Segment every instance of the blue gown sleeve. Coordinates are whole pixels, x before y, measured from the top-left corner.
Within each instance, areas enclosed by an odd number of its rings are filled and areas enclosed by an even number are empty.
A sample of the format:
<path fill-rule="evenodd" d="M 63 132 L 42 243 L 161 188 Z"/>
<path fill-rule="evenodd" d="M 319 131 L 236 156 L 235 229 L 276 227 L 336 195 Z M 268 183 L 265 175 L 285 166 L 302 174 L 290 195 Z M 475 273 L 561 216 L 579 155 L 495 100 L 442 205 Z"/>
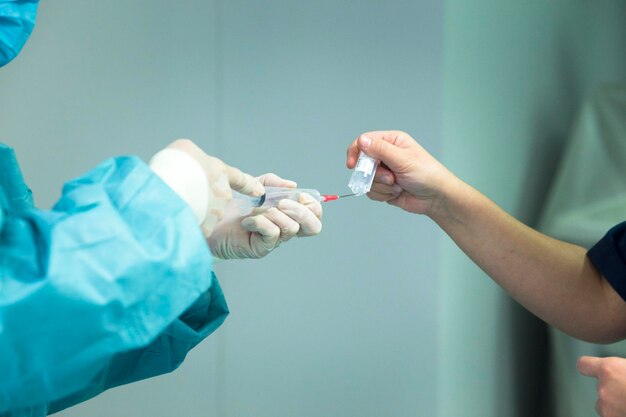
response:
<path fill-rule="evenodd" d="M 225 306 L 224 298 L 219 286 L 215 285 L 201 296 L 181 317 L 177 319 L 147 347 L 116 354 L 107 365 L 92 381 L 86 389 L 50 404 L 48 412 L 53 413 L 87 400 L 111 388 L 173 371 L 182 363 L 187 353 L 200 342 L 214 331 L 224 320 L 228 313 L 227 309 L 215 306 Z"/>
<path fill-rule="evenodd" d="M 0 212 L 0 376 L 0 414 L 14 410 L 39 409 L 42 404 L 51 404 L 51 412 L 98 394 L 108 388 L 173 370 L 180 364 L 189 350 L 221 324 L 228 312 L 221 290 L 211 270 L 211 257 L 205 241 L 188 206 L 137 158 L 121 157 L 106 162 L 88 174 L 67 184 L 59 201 L 51 211 L 14 207 L 4 195 Z"/>

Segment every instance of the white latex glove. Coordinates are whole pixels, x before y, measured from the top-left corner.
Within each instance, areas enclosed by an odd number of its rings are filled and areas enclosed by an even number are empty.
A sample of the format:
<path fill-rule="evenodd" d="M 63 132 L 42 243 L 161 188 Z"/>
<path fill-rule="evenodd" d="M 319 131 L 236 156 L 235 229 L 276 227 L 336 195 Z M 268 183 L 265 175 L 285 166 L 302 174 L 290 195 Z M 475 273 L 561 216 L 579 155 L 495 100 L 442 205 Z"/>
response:
<path fill-rule="evenodd" d="M 215 228 L 208 240 L 211 251 L 216 258 L 227 259 L 260 258 L 265 256 L 282 243 L 295 236 L 312 236 L 321 233 L 321 226 L 322 208 L 320 203 L 307 194 L 302 194 L 298 202 L 290 200 L 282 200 L 277 207 L 255 212 L 248 216 L 241 216 L 238 205 L 232 203 L 227 206 L 226 213 L 224 217 Z M 274 174 L 264 174 L 258 178 L 264 186 L 296 188 L 296 182 L 283 179 Z"/>
<path fill-rule="evenodd" d="M 188 203 L 202 229 L 204 236 L 208 238 L 212 233 L 215 226 L 224 216 L 227 203 L 232 199 L 232 190 L 250 195 L 259 196 L 264 193 L 264 188 L 260 181 L 254 177 L 226 164 L 219 159 L 208 155 L 191 141 L 186 139 L 178 139 L 154 156 L 150 163 L 150 167 L 184 200 Z"/>

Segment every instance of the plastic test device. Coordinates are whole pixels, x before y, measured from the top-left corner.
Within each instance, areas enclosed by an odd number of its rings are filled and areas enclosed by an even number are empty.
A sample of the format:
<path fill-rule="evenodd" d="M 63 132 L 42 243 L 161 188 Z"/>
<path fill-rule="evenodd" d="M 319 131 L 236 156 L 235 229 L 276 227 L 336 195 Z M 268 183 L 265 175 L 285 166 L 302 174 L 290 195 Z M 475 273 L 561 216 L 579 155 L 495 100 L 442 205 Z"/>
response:
<path fill-rule="evenodd" d="M 370 191 L 378 163 L 379 162 L 361 151 L 348 185 L 353 194 L 341 195 L 336 195 L 320 194 L 319 190 L 311 189 L 290 188 L 278 187 L 265 187 L 266 193 L 259 197 L 248 196 L 237 192 L 233 192 L 233 198 L 242 211 L 247 211 L 257 208 L 265 208 L 276 207 L 280 201 L 286 199 L 297 201 L 301 193 L 307 193 L 314 199 L 321 202 L 328 202 L 355 195 L 358 196 L 365 194 Z"/>
<path fill-rule="evenodd" d="M 348 185 L 353 193 L 358 196 L 365 194 L 370 191 L 378 163 L 377 160 L 369 156 L 361 151 Z"/>

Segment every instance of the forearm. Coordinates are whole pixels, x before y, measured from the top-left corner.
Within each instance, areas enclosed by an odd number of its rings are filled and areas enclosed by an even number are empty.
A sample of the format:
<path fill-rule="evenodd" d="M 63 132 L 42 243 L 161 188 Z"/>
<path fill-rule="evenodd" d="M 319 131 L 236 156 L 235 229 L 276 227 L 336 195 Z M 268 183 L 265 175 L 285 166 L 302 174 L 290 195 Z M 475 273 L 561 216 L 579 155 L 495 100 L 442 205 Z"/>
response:
<path fill-rule="evenodd" d="M 624 337 L 626 305 L 612 289 L 587 258 L 584 248 L 553 239 L 526 226 L 509 215 L 481 193 L 454 177 L 447 185 L 442 198 L 429 215 L 456 243 L 465 253 L 514 298 L 537 316 L 565 332 L 581 339 L 604 342 Z"/>
<path fill-rule="evenodd" d="M 520 223 L 479 192 L 458 179 L 426 151 L 409 135 L 400 131 L 380 131 L 363 134 L 349 146 L 346 167 L 354 168 L 360 150 L 383 162 L 378 168 L 369 197 L 378 201 L 384 201 L 410 212 L 428 215 L 447 233 L 468 256 L 519 302 L 542 319 L 575 337 L 596 342 L 606 342 L 626 338 L 626 303 L 592 264 L 584 248 L 550 238 Z"/>

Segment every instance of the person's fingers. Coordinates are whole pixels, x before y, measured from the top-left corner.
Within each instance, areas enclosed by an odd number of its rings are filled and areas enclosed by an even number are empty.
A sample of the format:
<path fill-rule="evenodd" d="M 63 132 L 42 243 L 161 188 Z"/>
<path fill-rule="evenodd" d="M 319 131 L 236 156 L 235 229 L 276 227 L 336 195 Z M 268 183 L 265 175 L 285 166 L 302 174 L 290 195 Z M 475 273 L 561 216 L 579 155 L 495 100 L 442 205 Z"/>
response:
<path fill-rule="evenodd" d="M 395 176 L 392 171 L 385 167 L 381 165 L 379 165 L 376 170 L 374 181 L 380 183 L 388 185 L 393 185 L 395 182 Z"/>
<path fill-rule="evenodd" d="M 205 218 L 201 224 L 201 229 L 204 236 L 208 238 L 210 236 L 211 236 L 216 226 L 220 219 L 216 215 L 212 213 L 208 213 Z"/>
<path fill-rule="evenodd" d="M 232 192 L 227 176 L 223 173 L 216 178 L 215 178 L 210 187 L 210 200 L 223 200 L 224 204 L 232 199 Z M 212 207 L 214 205 L 214 201 L 210 201 L 208 206 Z"/>
<path fill-rule="evenodd" d="M 383 140 L 392 144 L 397 147 L 402 148 L 406 148 L 416 144 L 416 142 L 411 136 L 406 133 L 402 131 L 394 130 L 389 131 L 372 131 L 363 133 L 361 136 L 369 136 L 370 138 Z"/>
<path fill-rule="evenodd" d="M 412 197 L 410 194 L 403 190 L 400 194 L 386 202 L 389 204 L 406 210 L 409 206 L 409 202 Z"/>
<path fill-rule="evenodd" d="M 255 232 L 267 237 L 277 240 L 280 234 L 280 228 L 270 220 L 262 214 L 259 215 L 246 217 L 246 218 L 242 220 L 242 227 L 247 231 L 251 232 Z"/>
<path fill-rule="evenodd" d="M 602 364 L 603 358 L 587 356 L 583 356 L 578 359 L 577 364 L 578 371 L 584 376 L 595 377 L 597 378 L 598 376 L 601 364 Z"/>
<path fill-rule="evenodd" d="M 594 408 L 598 416 L 603 417 L 605 417 L 603 413 L 602 404 L 601 406 L 601 401 L 598 399 L 595 404 L 595 406 Z"/>
<path fill-rule="evenodd" d="M 256 178 L 248 174 L 244 173 L 240 170 L 234 167 L 225 164 L 225 169 L 230 187 L 234 190 L 247 195 L 260 196 L 264 194 L 265 190 L 263 184 Z"/>
<path fill-rule="evenodd" d="M 397 196 L 402 192 L 402 188 L 399 185 L 395 184 L 391 186 L 379 183 L 374 182 L 371 187 L 370 192 L 375 192 L 381 194 L 386 194 L 390 195 Z"/>
<path fill-rule="evenodd" d="M 367 193 L 368 197 L 373 200 L 380 201 L 388 201 L 397 198 L 401 194 L 403 190 L 398 184 L 390 185 L 383 184 L 374 182 L 371 187 L 370 192 Z"/>
<path fill-rule="evenodd" d="M 288 215 L 277 208 L 269 208 L 264 214 L 264 216 L 275 224 L 280 229 L 280 233 L 279 240 L 284 242 L 289 240 L 299 232 L 300 226 L 298 222 L 297 222 Z"/>
<path fill-rule="evenodd" d="M 371 191 L 367 193 L 367 197 L 375 201 L 386 202 L 394 198 L 394 196 L 390 194 L 384 193 L 379 193 Z"/>
<path fill-rule="evenodd" d="M 323 211 L 322 206 L 320 201 L 316 200 L 310 195 L 306 193 L 299 194 L 298 201 L 299 203 L 305 206 L 310 210 L 311 210 L 316 217 L 321 220 L 323 215 Z"/>
<path fill-rule="evenodd" d="M 297 187 L 297 183 L 293 181 L 282 178 L 275 174 L 271 173 L 267 173 L 258 177 L 259 181 L 265 186 L 276 187 L 295 188 Z"/>
<path fill-rule="evenodd" d="M 267 253 L 277 246 L 280 235 L 280 228 L 270 220 L 263 215 L 254 216 L 248 217 L 242 220 L 241 224 L 244 230 L 258 234 L 262 248 Z M 264 251 L 259 251 L 256 255 L 265 256 L 260 254 Z M 254 246 L 252 249 L 255 250 Z"/>
<path fill-rule="evenodd" d="M 347 154 L 346 165 L 348 169 L 352 169 L 355 167 L 358 157 L 360 151 L 357 145 L 357 141 L 358 139 L 357 137 L 350 145 L 347 150 Z"/>
<path fill-rule="evenodd" d="M 406 156 L 402 148 L 398 147 L 390 141 L 370 135 L 365 134 L 360 136 L 357 141 L 358 148 L 374 159 L 380 160 L 388 166 L 390 170 L 396 172 L 401 170 L 405 164 Z"/>
<path fill-rule="evenodd" d="M 366 137 L 376 140 L 385 141 L 399 148 L 405 148 L 411 146 L 411 144 L 415 142 L 409 135 L 401 131 L 371 131 L 363 134 L 353 141 L 348 148 L 346 164 L 349 169 L 354 168 L 358 159 L 358 156 L 361 150 L 365 150 L 360 145 L 361 138 Z M 377 159 L 382 159 L 372 155 L 371 155 L 366 151 L 367 154 Z"/>
<path fill-rule="evenodd" d="M 314 206 L 309 207 L 303 204 L 290 200 L 283 200 L 279 202 L 278 207 L 281 211 L 290 217 L 300 225 L 300 229 L 298 233 L 299 236 L 310 236 L 319 234 L 321 231 L 322 225 L 320 220 L 312 209 Z"/>
<path fill-rule="evenodd" d="M 382 184 L 373 183 L 370 190 L 367 194 L 370 195 L 368 194 L 374 193 L 383 195 L 392 196 L 393 194 L 392 189 L 394 189 L 390 186 Z"/>
<path fill-rule="evenodd" d="M 226 175 L 223 173 L 214 180 L 208 189 L 208 204 L 206 208 L 206 214 L 201 226 L 204 235 L 208 237 L 212 234 L 212 232 L 216 225 L 225 215 L 227 207 L 232 198 L 232 192 L 229 186 Z"/>

